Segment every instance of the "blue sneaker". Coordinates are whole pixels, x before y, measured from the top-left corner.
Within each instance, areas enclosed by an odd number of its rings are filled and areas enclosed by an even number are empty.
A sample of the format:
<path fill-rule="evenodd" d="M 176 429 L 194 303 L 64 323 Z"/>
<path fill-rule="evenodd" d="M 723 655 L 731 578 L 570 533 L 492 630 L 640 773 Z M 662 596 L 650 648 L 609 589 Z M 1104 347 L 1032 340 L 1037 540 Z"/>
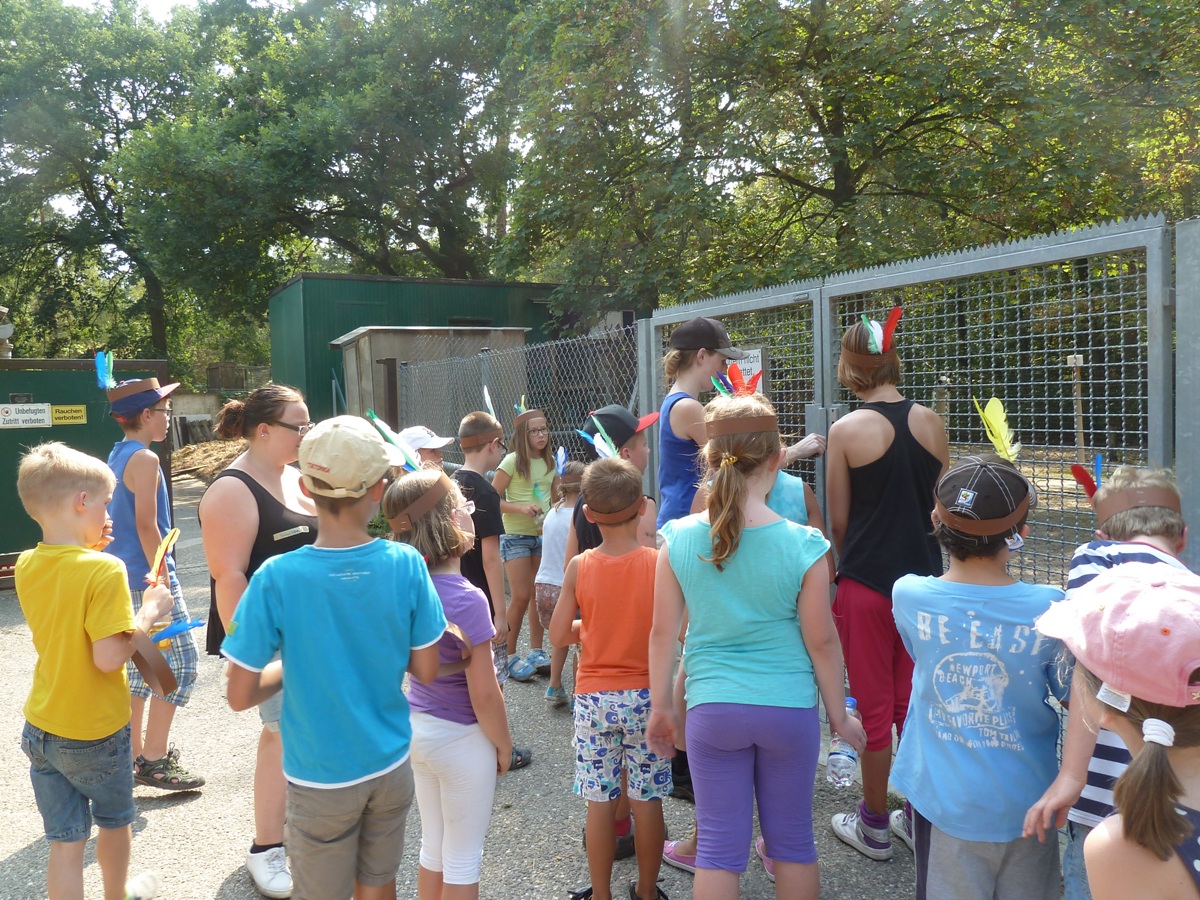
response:
<path fill-rule="evenodd" d="M 545 697 L 546 701 L 560 707 L 568 704 L 571 699 L 563 687 L 548 686 L 546 690 Z"/>
<path fill-rule="evenodd" d="M 540 675 L 549 675 L 551 668 L 551 660 L 542 648 L 533 648 L 527 656 L 526 660 L 535 670 Z"/>
<path fill-rule="evenodd" d="M 509 675 L 511 679 L 521 682 L 526 682 L 532 679 L 536 673 L 536 669 L 529 662 L 518 655 L 513 655 L 508 660 L 507 666 Z"/>

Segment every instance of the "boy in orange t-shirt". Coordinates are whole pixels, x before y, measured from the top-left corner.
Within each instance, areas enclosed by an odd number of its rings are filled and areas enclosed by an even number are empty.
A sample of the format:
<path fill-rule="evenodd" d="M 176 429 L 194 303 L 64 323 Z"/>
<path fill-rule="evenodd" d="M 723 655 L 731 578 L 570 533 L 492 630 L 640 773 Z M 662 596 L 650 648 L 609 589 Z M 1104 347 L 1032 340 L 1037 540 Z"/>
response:
<path fill-rule="evenodd" d="M 566 568 L 562 590 L 551 621 L 550 636 L 555 646 L 581 644 L 581 661 L 575 683 L 575 723 L 577 758 L 574 791 L 588 801 L 587 851 L 592 887 L 579 895 L 598 900 L 612 900 L 611 873 L 615 848 L 615 813 L 624 771 L 635 819 L 639 880 L 628 889 L 631 900 L 653 900 L 667 896 L 656 886 L 665 834 L 661 799 L 671 792 L 670 764 L 650 751 L 645 740 L 650 708 L 648 656 L 657 550 L 639 544 L 637 531 L 644 504 L 641 473 L 633 464 L 618 458 L 606 458 L 588 465 L 583 480 L 584 513 L 602 531 L 602 544 L 572 559 Z"/>

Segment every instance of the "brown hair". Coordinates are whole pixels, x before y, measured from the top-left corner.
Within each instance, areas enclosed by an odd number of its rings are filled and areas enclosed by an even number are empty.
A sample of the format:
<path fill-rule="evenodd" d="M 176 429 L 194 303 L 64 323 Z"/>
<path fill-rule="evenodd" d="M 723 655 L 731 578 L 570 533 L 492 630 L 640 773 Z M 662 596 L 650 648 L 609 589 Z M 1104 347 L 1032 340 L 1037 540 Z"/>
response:
<path fill-rule="evenodd" d="M 578 495 L 581 491 L 581 479 L 587 468 L 583 462 L 575 460 L 569 460 L 564 465 L 563 472 L 560 476 L 560 494 L 564 496 L 569 493 Z M 576 479 L 573 483 L 567 481 L 568 476 L 572 476 Z"/>
<path fill-rule="evenodd" d="M 20 459 L 16 485 L 19 498 L 30 517 L 40 522 L 39 515 L 60 505 L 81 491 L 94 492 L 114 490 L 116 482 L 112 470 L 102 461 L 58 441 L 41 443 L 27 451 Z"/>
<path fill-rule="evenodd" d="M 886 384 L 899 385 L 901 378 L 902 366 L 898 355 L 894 356 L 894 362 L 889 362 L 879 367 L 867 368 L 851 364 L 843 353 L 839 358 L 838 367 L 838 381 L 852 392 L 859 393 Z M 870 354 L 868 328 L 859 320 L 844 332 L 841 341 L 841 349 L 866 355 Z"/>
<path fill-rule="evenodd" d="M 453 516 L 454 510 L 465 502 L 456 482 L 450 481 L 450 489 L 428 512 L 413 521 L 411 530 L 390 536 L 394 540 L 410 544 L 420 552 L 429 566 L 436 566 L 449 559 L 462 557 L 473 545 L 473 536 L 460 528 Z M 415 502 L 443 478 L 441 469 L 422 469 L 404 475 L 389 486 L 383 498 L 382 507 L 385 518 L 392 519 Z"/>
<path fill-rule="evenodd" d="M 271 424 L 279 420 L 288 404 L 305 402 L 303 394 L 295 388 L 287 385 L 271 383 L 252 391 L 245 399 L 234 399 L 227 402 L 218 413 L 215 430 L 224 439 L 251 438 L 259 424 Z"/>
<path fill-rule="evenodd" d="M 720 435 L 709 439 L 701 450 L 700 455 L 711 475 L 711 483 L 706 502 L 712 534 L 712 557 L 702 559 L 713 563 L 721 572 L 725 562 L 736 552 L 744 526 L 743 506 L 746 496 L 746 478 L 780 451 L 781 444 L 778 430 Z M 773 405 L 762 395 L 756 394 L 751 396 L 716 397 L 705 407 L 705 422 L 736 418 L 746 418 L 776 414 Z"/>
<path fill-rule="evenodd" d="M 524 479 L 531 479 L 531 462 L 533 458 L 531 454 L 529 430 L 530 422 L 537 421 L 535 417 L 517 423 L 514 430 L 513 443 L 516 459 L 515 472 Z M 548 439 L 539 457 L 544 461 L 551 472 L 555 472 L 555 463 L 551 447 L 551 443 Z M 548 430 L 548 419 L 543 419 Z"/>
<path fill-rule="evenodd" d="M 464 439 L 473 437 L 493 431 L 502 431 L 502 426 L 492 415 L 484 411 L 474 411 L 463 417 L 458 428 L 457 436 L 460 441 Z M 487 444 L 464 449 L 465 453 L 481 451 Z"/>
<path fill-rule="evenodd" d="M 642 497 L 642 475 L 632 463 L 618 457 L 609 457 L 594 461 L 587 466 L 584 472 L 582 489 L 584 501 L 590 509 L 600 513 L 615 513 L 627 509 Z M 630 516 L 630 520 L 637 518 L 636 512 Z"/>
<path fill-rule="evenodd" d="M 689 368 L 695 363 L 698 350 L 688 350 L 670 349 L 663 358 L 663 367 L 665 379 L 668 383 L 674 381 L 678 373 Z"/>
<path fill-rule="evenodd" d="M 1185 525 L 1182 515 L 1170 508 L 1145 506 L 1128 509 L 1114 514 L 1097 526 L 1111 539 L 1117 541 L 1128 541 L 1140 535 L 1159 536 L 1175 542 L 1182 537 Z M 1179 495 L 1178 488 L 1170 471 L 1156 468 L 1142 468 L 1131 466 L 1121 466 L 1105 482 L 1095 494 L 1093 501 L 1100 501 L 1118 491 L 1136 488 L 1163 488 Z"/>
<path fill-rule="evenodd" d="M 1183 794 L 1183 788 L 1169 761 L 1167 747 L 1147 741 L 1117 781 L 1113 793 L 1115 805 L 1120 812 L 1124 837 L 1147 849 L 1161 860 L 1169 860 L 1177 845 L 1191 833 L 1187 819 L 1176 812 L 1176 804 Z M 1127 712 L 1109 708 L 1110 714 L 1125 717 L 1139 732 L 1145 719 L 1153 718 L 1163 720 L 1175 730 L 1174 746 L 1183 748 L 1200 746 L 1200 706 L 1176 707 L 1153 703 L 1133 697 Z M 1095 696 L 1102 684 L 1099 678 L 1076 660 L 1076 670 L 1090 696 Z M 1191 675 L 1191 681 L 1200 681 L 1200 669 Z"/>

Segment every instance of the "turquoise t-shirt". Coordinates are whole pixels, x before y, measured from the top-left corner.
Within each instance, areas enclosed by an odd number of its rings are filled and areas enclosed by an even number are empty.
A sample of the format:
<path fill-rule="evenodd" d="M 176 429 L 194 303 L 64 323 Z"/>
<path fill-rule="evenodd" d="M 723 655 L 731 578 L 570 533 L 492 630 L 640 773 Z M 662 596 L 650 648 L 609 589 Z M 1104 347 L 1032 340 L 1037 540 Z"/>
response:
<path fill-rule="evenodd" d="M 411 733 L 409 704 L 401 688 L 411 651 L 437 643 L 446 626 L 442 605 L 421 555 L 410 545 L 378 539 L 356 547 L 335 549 L 307 546 L 268 559 L 255 573 L 237 608 L 222 647 L 222 654 L 244 668 L 260 672 L 279 652 L 283 663 L 283 704 L 281 720 L 284 774 L 292 783 L 329 789 L 362 782 L 396 768 L 408 758 Z"/>
<path fill-rule="evenodd" d="M 687 708 L 706 703 L 738 703 L 747 705 L 804 708 L 816 706 L 817 694 L 812 663 L 803 643 L 796 604 L 805 572 L 825 555 L 830 545 L 817 530 L 785 520 L 744 530 L 737 550 L 725 563 L 723 572 L 701 558 L 712 556 L 710 525 L 697 514 L 665 523 L 662 528 L 671 566 L 682 587 L 689 617 L 685 648 L 688 674 L 686 692 Z"/>
<path fill-rule="evenodd" d="M 1019 582 L 1001 587 L 947 582 L 932 576 L 906 575 L 894 582 L 893 609 L 899 634 L 914 662 L 912 694 L 891 781 L 926 819 L 950 836 L 966 841 L 1007 842 L 1020 839 L 1025 814 L 1058 774 L 1057 744 L 1060 723 L 1049 697 L 1064 698 L 1066 691 L 1059 662 L 1063 645 L 1036 632 L 1033 622 L 1064 594 L 1057 587 Z"/>
<path fill-rule="evenodd" d="M 808 525 L 808 517 L 805 493 L 805 484 L 802 479 L 780 470 L 767 499 L 767 507 L 784 518 L 802 525 Z"/>

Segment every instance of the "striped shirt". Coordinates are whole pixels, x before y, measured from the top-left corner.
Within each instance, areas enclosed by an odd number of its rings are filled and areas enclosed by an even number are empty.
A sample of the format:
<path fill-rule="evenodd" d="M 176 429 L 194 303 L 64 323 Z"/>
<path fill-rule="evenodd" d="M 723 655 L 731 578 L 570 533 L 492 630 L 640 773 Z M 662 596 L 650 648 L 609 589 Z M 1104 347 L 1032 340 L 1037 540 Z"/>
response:
<path fill-rule="evenodd" d="M 1079 800 L 1069 813 L 1068 820 L 1093 828 L 1114 811 L 1112 790 L 1116 780 L 1127 768 L 1132 758 L 1121 739 L 1113 732 L 1101 728 L 1098 736 L 1097 745 L 1088 766 L 1087 782 Z M 1120 565 L 1134 562 L 1169 565 L 1179 568 L 1187 568 L 1176 557 L 1149 544 L 1103 540 L 1096 540 L 1076 549 L 1070 564 L 1066 595 L 1069 602 L 1077 590 L 1101 573 Z"/>

